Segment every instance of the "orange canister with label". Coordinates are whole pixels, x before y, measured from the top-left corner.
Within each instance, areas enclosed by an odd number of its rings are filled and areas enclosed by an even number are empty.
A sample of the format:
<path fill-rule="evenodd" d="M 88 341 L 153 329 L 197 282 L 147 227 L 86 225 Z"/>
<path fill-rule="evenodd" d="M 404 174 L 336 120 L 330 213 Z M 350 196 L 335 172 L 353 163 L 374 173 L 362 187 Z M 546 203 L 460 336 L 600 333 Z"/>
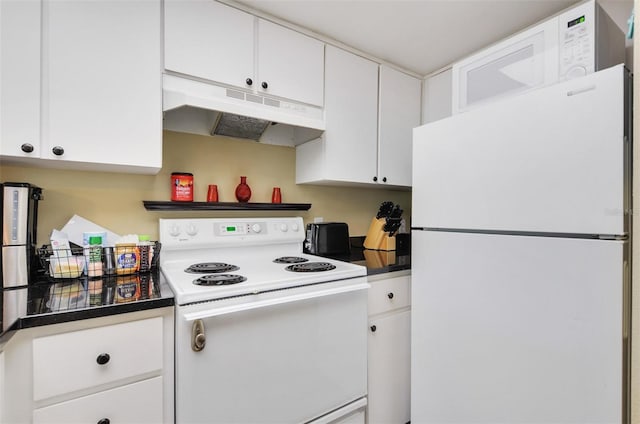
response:
<path fill-rule="evenodd" d="M 193 174 L 189 173 L 177 172 L 171 173 L 171 201 L 179 201 L 192 202 L 194 198 L 193 195 Z"/>

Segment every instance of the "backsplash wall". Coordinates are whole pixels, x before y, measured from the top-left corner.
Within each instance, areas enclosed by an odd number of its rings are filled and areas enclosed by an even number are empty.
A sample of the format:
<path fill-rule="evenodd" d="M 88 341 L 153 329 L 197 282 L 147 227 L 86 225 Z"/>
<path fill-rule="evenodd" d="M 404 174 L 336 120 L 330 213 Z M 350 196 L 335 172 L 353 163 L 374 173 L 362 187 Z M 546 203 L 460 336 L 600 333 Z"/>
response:
<path fill-rule="evenodd" d="M 32 183 L 43 188 L 44 200 L 39 203 L 38 245 L 47 243 L 52 228 L 60 229 L 73 215 L 77 214 L 119 234 L 138 233 L 157 239 L 158 218 L 301 216 L 308 223 L 321 216 L 325 222 L 340 221 L 348 223 L 351 236 L 364 235 L 381 202 L 387 200 L 400 204 L 405 211 L 403 215 L 409 224 L 411 197 L 410 191 L 300 185 L 295 185 L 295 149 L 291 148 L 223 137 L 211 137 L 165 131 L 163 138 L 163 169 L 156 175 L 146 175 L 58 170 L 31 167 L 3 165 L 0 169 L 0 180 Z M 194 173 L 194 201 L 206 201 L 207 184 L 218 184 L 219 201 L 235 202 L 235 189 L 242 176 L 246 176 L 252 191 L 250 202 L 270 202 L 272 189 L 275 185 L 282 189 L 282 203 L 312 203 L 309 211 L 229 211 L 153 212 L 144 210 L 142 200 L 170 200 L 170 174 L 177 171 Z"/>

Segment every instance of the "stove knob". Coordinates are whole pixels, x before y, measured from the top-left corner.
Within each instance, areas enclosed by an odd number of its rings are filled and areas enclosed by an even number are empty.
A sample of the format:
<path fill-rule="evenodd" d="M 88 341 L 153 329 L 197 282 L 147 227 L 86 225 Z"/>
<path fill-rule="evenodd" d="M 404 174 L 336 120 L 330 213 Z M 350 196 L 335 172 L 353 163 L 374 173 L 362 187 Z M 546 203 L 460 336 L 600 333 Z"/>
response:
<path fill-rule="evenodd" d="M 187 227 L 186 231 L 188 235 L 193 236 L 195 236 L 198 232 L 198 231 L 197 227 L 193 224 L 189 224 Z"/>
<path fill-rule="evenodd" d="M 296 223 L 292 224 L 292 228 L 291 226 L 293 232 L 298 232 L 299 230 L 299 225 Z"/>
<path fill-rule="evenodd" d="M 169 234 L 174 237 L 178 236 L 179 235 L 181 231 L 179 226 L 174 224 L 169 229 Z"/>
<path fill-rule="evenodd" d="M 280 226 L 280 230 L 283 232 L 287 232 L 288 230 L 288 225 L 286 223 L 282 223 Z"/>
<path fill-rule="evenodd" d="M 251 228 L 255 233 L 259 233 L 263 230 L 262 229 L 260 225 L 261 224 L 256 223 L 252 225 Z"/>

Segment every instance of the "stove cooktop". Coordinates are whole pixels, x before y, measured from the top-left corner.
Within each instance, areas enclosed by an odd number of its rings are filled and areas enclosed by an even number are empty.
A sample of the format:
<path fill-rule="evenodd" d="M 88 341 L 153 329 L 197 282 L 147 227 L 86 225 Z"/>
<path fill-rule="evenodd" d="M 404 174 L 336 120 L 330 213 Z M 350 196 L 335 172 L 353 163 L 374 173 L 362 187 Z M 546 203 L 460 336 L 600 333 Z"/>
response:
<path fill-rule="evenodd" d="M 302 243 L 304 239 L 303 223 L 301 218 L 220 219 L 216 218 L 199 219 L 160 219 L 160 240 L 163 250 L 160 260 L 160 269 L 175 294 L 176 302 L 180 305 L 245 295 L 258 294 L 263 292 L 366 276 L 366 267 L 302 253 Z M 300 273 L 286 267 L 302 268 Z"/>

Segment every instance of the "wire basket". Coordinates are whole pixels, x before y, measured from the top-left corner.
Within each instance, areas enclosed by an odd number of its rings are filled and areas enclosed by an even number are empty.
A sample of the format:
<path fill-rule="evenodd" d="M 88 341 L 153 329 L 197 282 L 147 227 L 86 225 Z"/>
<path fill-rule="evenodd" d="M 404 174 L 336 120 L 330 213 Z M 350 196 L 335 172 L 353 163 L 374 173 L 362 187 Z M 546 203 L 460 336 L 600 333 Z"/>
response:
<path fill-rule="evenodd" d="M 37 250 L 41 271 L 46 275 L 55 279 L 68 279 L 79 278 L 83 276 L 94 277 L 105 275 L 115 275 L 138 274 L 152 271 L 158 268 L 161 246 L 160 242 L 152 242 L 148 247 L 133 245 L 127 245 L 101 248 L 100 262 L 94 261 L 89 261 L 89 247 L 82 247 L 72 244 L 70 249 L 52 249 L 51 245 L 44 245 Z"/>

